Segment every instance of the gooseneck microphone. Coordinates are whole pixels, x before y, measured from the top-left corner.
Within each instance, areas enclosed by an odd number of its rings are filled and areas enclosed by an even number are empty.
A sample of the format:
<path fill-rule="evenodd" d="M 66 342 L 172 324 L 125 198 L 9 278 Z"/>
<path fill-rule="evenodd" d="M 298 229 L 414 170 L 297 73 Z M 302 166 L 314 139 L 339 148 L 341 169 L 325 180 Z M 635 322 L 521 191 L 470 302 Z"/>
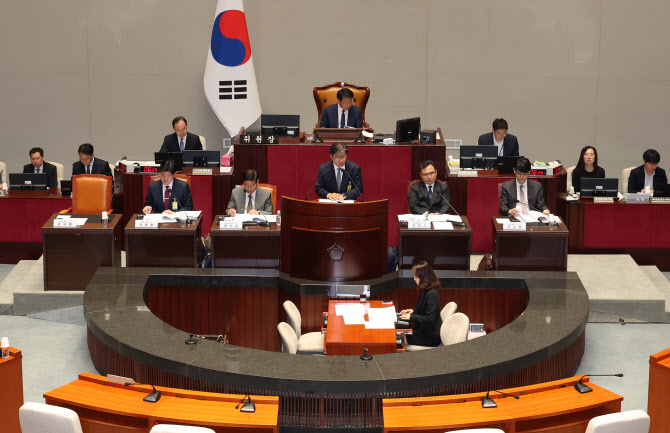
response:
<path fill-rule="evenodd" d="M 587 376 L 592 377 L 596 376 L 599 377 L 621 377 L 625 376 L 621 373 L 617 373 L 619 374 L 597 374 L 593 375 L 587 374 L 582 376 L 579 380 L 579 381 L 574 384 L 574 388 L 581 394 L 591 392 L 592 388 L 582 383 L 583 378 Z"/>
<path fill-rule="evenodd" d="M 250 194 L 250 197 L 253 203 L 253 207 L 254 209 L 259 211 L 259 214 L 264 218 L 253 218 L 253 219 L 258 225 L 266 227 L 269 227 L 269 223 L 267 219 L 260 208 L 258 208 L 255 199 L 254 199 L 252 194 Z"/>
<path fill-rule="evenodd" d="M 461 216 L 457 211 L 451 204 L 449 200 L 441 193 L 443 192 L 438 192 L 438 193 L 448 205 L 456 214 L 460 219 L 461 217 L 461 222 L 453 221 L 452 220 L 452 225 L 455 226 L 461 227 L 465 227 L 465 223 L 462 221 L 462 217 Z"/>
<path fill-rule="evenodd" d="M 487 392 L 486 396 L 482 398 L 481 403 L 483 408 L 495 408 L 497 407 L 497 403 L 490 397 L 489 398 L 490 391 L 487 391 Z M 497 390 L 492 390 L 492 391 L 497 392 L 501 394 L 505 397 L 512 397 L 517 400 L 519 400 L 519 396 L 518 395 L 508 394 L 504 392 Z"/>
<path fill-rule="evenodd" d="M 240 408 L 240 412 L 247 412 L 251 413 L 255 412 L 255 404 L 252 400 L 249 394 L 246 394 L 242 399 L 235 407 L 235 409 L 236 409 Z M 242 404 L 241 409 L 240 407 Z"/>
<path fill-rule="evenodd" d="M 321 178 L 327 173 L 332 171 L 333 170 L 331 166 L 329 169 L 324 172 L 320 175 L 318 177 L 316 181 L 308 191 L 305 195 L 304 201 L 305 199 L 306 201 L 309 194 L 315 187 L 318 183 Z"/>
<path fill-rule="evenodd" d="M 153 392 L 152 392 L 143 398 L 143 402 L 144 401 L 151 403 L 156 403 L 161 397 L 161 392 L 156 389 L 154 385 L 150 384 L 153 390 Z M 140 385 L 136 383 L 127 382 L 123 384 L 125 386 L 134 385 L 132 384 L 138 385 Z"/>
<path fill-rule="evenodd" d="M 354 186 L 354 187 L 361 197 L 361 201 L 363 195 L 360 189 L 359 189 L 354 181 L 344 167 L 342 167 L 342 171 L 346 174 L 351 182 Z"/>
<path fill-rule="evenodd" d="M 178 204 L 179 208 L 179 209 L 183 209 L 183 207 L 179 200 L 177 198 L 173 191 L 173 188 L 170 188 L 170 194 L 174 199 L 177 204 Z M 191 222 L 190 218 L 186 212 L 188 211 L 184 210 L 182 211 L 186 213 L 186 222 L 187 224 L 191 224 L 192 220 Z"/>

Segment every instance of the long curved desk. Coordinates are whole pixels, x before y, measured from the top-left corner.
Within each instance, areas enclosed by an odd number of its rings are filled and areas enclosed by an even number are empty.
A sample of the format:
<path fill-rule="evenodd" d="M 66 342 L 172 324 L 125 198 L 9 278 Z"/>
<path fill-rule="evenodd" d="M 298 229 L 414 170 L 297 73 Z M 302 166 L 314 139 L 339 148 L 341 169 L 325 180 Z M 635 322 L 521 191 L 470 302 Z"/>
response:
<path fill-rule="evenodd" d="M 460 308 L 475 321 L 482 320 L 493 333 L 465 343 L 419 352 L 379 355 L 367 363 L 356 356 L 324 357 L 278 353 L 279 341 L 275 323 L 285 319 L 281 304 L 289 298 L 298 305 L 303 316 L 303 331 L 315 330 L 320 324 L 318 318 L 336 287 L 332 284 L 297 280 L 273 270 L 130 268 L 100 268 L 85 291 L 84 304 L 91 357 L 99 371 L 130 377 L 141 383 L 212 392 L 280 396 L 279 425 L 286 427 L 331 427 L 378 428 L 382 426 L 381 399 L 458 394 L 529 385 L 570 376 L 578 366 L 584 351 L 584 332 L 588 315 L 588 297 L 576 273 L 439 271 L 443 299 L 457 299 Z M 417 293 L 409 270 L 362 283 L 369 285 L 372 299 L 393 300 L 396 305 L 412 305 Z M 226 345 L 203 340 L 195 345 L 186 345 L 187 331 L 203 334 L 227 333 L 234 344 Z M 258 329 L 250 334 L 243 331 Z"/>

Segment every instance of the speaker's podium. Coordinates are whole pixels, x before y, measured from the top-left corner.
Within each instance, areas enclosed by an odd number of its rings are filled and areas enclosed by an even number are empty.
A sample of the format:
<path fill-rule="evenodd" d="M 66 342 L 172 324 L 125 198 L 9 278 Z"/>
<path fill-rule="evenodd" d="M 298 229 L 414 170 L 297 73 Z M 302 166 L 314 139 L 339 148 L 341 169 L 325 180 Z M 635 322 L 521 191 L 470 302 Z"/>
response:
<path fill-rule="evenodd" d="M 387 265 L 388 215 L 388 200 L 350 203 L 326 203 L 298 200 L 282 196 L 281 201 L 282 220 L 281 233 L 281 271 L 297 278 L 321 281 L 357 281 L 376 278 L 385 274 Z"/>

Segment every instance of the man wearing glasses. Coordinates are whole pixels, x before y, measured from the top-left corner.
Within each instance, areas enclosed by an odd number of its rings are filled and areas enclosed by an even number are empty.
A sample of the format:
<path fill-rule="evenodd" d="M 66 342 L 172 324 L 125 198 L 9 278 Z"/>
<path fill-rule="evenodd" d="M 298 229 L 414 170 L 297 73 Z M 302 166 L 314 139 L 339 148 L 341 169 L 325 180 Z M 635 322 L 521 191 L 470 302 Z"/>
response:
<path fill-rule="evenodd" d="M 269 215 L 273 215 L 273 209 L 271 197 L 271 193 L 264 189 L 257 187 L 258 181 L 258 175 L 256 170 L 250 169 L 244 171 L 243 176 L 243 183 L 242 188 L 237 187 L 233 189 L 226 213 L 229 216 L 235 216 L 236 213 L 257 215 L 261 214 Z"/>
<path fill-rule="evenodd" d="M 38 147 L 33 147 L 29 152 L 31 163 L 24 166 L 23 173 L 45 173 L 47 176 L 47 188 L 57 188 L 57 167 L 54 165 L 49 163 L 44 160 L 44 152 L 42 148 Z"/>
<path fill-rule="evenodd" d="M 347 160 L 348 151 L 347 146 L 343 143 L 338 142 L 331 145 L 330 152 L 331 161 L 320 165 L 315 186 L 315 190 L 318 197 L 337 201 L 346 200 L 354 200 L 363 193 L 363 184 L 360 166 L 352 162 Z"/>
<path fill-rule="evenodd" d="M 445 214 L 449 212 L 449 206 L 447 202 L 451 200 L 448 186 L 445 182 L 437 181 L 437 172 L 433 160 L 427 160 L 420 163 L 420 181 L 412 184 L 409 191 L 408 198 L 409 209 L 412 214 L 423 214 L 427 212 L 432 215 Z"/>
<path fill-rule="evenodd" d="M 202 150 L 202 144 L 199 136 L 191 133 L 187 131 L 187 120 L 182 116 L 178 116 L 172 120 L 173 133 L 166 136 L 165 137 L 159 152 L 173 152 L 171 153 L 182 152 L 185 150 Z"/>

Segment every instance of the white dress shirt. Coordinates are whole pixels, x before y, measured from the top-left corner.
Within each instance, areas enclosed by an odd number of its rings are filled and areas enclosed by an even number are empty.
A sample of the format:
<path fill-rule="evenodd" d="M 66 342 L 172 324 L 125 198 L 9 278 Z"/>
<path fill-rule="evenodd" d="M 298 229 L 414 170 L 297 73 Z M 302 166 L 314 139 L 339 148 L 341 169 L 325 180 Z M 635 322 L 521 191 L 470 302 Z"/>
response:
<path fill-rule="evenodd" d="M 498 147 L 498 156 L 502 156 L 503 152 L 502 147 L 503 149 L 504 138 L 499 142 L 498 143 L 495 139 L 495 133 L 493 136 L 493 141 L 494 145 Z"/>
<path fill-rule="evenodd" d="M 174 181 L 174 180 L 169 184 L 168 185 L 162 184 L 162 195 L 161 197 L 164 203 L 165 198 L 165 194 L 166 188 L 168 188 L 169 187 L 172 192 L 173 190 L 174 189 L 172 189 Z M 173 191 L 172 193 L 169 199 L 170 207 L 174 197 L 175 197 Z M 173 210 L 170 208 L 169 209 L 165 209 L 168 210 Z"/>
<path fill-rule="evenodd" d="M 646 171 L 644 171 L 645 179 L 645 181 L 644 186 L 646 190 L 647 186 L 649 189 L 653 190 L 654 187 L 653 182 L 655 171 L 650 175 L 647 175 Z"/>
<path fill-rule="evenodd" d="M 34 167 L 34 173 L 45 173 L 44 170 L 43 164 L 39 167 Z"/>
<path fill-rule="evenodd" d="M 256 193 L 257 189 L 251 194 L 252 198 L 252 209 L 259 210 L 256 205 Z M 245 214 L 247 208 L 249 204 L 249 194 L 245 189 L 245 205 L 243 210 L 242 210 Z"/>
<path fill-rule="evenodd" d="M 345 114 L 345 119 L 344 128 L 346 128 L 348 124 L 348 110 L 346 111 L 344 111 L 338 102 L 337 106 L 338 108 L 337 127 L 338 128 L 340 128 L 342 113 L 343 111 Z"/>

